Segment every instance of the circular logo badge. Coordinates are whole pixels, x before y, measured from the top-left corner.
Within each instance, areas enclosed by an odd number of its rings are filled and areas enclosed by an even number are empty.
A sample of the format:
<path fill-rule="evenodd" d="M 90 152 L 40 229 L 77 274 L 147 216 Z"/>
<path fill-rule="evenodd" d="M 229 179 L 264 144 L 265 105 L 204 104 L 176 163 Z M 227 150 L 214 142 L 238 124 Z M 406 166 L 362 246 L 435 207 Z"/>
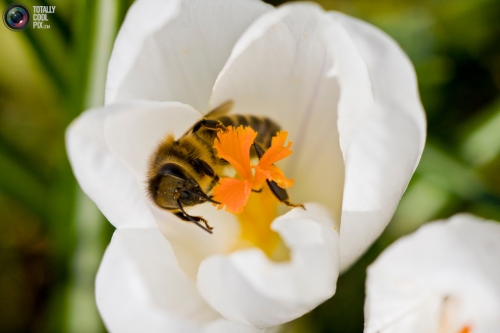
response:
<path fill-rule="evenodd" d="M 3 20 L 6 27 L 13 31 L 19 31 L 23 30 L 28 26 L 30 19 L 30 13 L 27 7 L 21 4 L 10 4 L 5 10 L 3 14 Z"/>

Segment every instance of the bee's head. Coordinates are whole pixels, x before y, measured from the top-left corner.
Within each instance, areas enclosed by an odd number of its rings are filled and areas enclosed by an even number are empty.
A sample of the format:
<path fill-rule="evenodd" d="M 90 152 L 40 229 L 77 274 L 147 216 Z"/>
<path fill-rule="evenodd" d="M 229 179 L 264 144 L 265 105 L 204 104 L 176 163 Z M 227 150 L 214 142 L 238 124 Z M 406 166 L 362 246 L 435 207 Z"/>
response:
<path fill-rule="evenodd" d="M 200 188 L 198 184 L 193 178 L 189 176 L 187 171 L 181 165 L 174 163 L 166 163 L 160 167 L 155 177 L 150 178 L 148 181 L 148 191 L 150 196 L 157 205 L 165 209 L 178 209 L 178 199 L 182 204 L 182 206 L 191 206 L 202 203 L 207 200 L 202 197 L 206 196 Z"/>

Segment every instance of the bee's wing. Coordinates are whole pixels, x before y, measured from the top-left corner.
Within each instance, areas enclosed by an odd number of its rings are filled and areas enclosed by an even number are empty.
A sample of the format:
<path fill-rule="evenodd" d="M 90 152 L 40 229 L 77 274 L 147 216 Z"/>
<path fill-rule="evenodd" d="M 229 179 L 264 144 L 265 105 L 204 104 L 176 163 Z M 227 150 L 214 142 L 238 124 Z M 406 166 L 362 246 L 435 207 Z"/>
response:
<path fill-rule="evenodd" d="M 206 114 L 204 118 L 210 119 L 214 119 L 226 114 L 227 113 L 229 113 L 235 103 L 232 100 L 228 100 L 211 111 L 207 114 Z"/>
<path fill-rule="evenodd" d="M 211 111 L 202 118 L 207 119 L 215 119 L 230 112 L 234 104 L 233 100 L 228 100 Z M 190 133 L 193 129 L 194 125 L 186 131 L 182 137 L 183 137 Z"/>

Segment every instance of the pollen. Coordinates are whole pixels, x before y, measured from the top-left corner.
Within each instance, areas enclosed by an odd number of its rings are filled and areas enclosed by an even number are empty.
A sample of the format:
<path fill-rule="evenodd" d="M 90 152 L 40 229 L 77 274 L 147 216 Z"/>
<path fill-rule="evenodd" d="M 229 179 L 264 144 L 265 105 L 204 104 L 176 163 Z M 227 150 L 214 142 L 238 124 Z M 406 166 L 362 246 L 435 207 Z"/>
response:
<path fill-rule="evenodd" d="M 219 158 L 226 160 L 236 170 L 237 178 L 222 178 L 219 183 L 213 190 L 213 200 L 219 202 L 218 209 L 226 208 L 228 212 L 235 214 L 241 213 L 248 201 L 252 190 L 257 191 L 261 191 L 267 180 L 274 181 L 282 188 L 288 188 L 293 186 L 293 179 L 289 179 L 284 175 L 283 171 L 273 164 L 291 155 L 291 142 L 285 145 L 288 133 L 284 131 L 280 131 L 272 139 L 271 145 L 260 159 L 257 165 L 251 164 L 250 154 L 250 150 L 258 134 L 250 127 L 246 127 L 240 126 L 236 129 L 228 125 L 228 131 L 218 133 L 217 138 L 214 143 Z"/>

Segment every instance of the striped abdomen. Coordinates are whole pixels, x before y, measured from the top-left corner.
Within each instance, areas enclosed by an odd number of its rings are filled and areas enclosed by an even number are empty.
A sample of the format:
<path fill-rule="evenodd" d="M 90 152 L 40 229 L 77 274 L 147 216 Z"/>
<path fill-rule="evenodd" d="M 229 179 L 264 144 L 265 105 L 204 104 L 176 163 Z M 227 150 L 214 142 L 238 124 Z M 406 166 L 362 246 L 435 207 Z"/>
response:
<path fill-rule="evenodd" d="M 253 130 L 257 132 L 256 142 L 266 149 L 270 147 L 272 138 L 280 130 L 280 126 L 269 118 L 250 115 L 225 115 L 214 118 L 223 123 L 226 127 L 231 126 L 235 128 L 241 126 L 250 126 Z M 197 132 L 208 144 L 212 145 L 218 132 L 210 130 L 205 129 Z"/>

